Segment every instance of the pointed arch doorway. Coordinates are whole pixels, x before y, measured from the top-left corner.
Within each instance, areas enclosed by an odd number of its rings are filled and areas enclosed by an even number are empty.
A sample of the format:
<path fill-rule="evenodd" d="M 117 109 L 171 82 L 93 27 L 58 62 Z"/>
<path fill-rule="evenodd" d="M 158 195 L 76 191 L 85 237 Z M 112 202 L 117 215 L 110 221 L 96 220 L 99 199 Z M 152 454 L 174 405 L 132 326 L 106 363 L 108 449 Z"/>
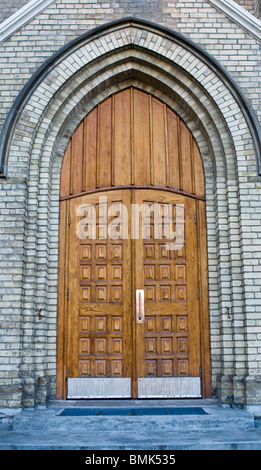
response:
<path fill-rule="evenodd" d="M 211 397 L 209 330 L 205 203 L 204 174 L 202 162 L 195 140 L 186 126 L 168 106 L 148 93 L 131 87 L 109 97 L 93 109 L 80 124 L 71 138 L 64 157 L 61 173 L 60 206 L 57 371 L 57 398 L 148 398 Z"/>

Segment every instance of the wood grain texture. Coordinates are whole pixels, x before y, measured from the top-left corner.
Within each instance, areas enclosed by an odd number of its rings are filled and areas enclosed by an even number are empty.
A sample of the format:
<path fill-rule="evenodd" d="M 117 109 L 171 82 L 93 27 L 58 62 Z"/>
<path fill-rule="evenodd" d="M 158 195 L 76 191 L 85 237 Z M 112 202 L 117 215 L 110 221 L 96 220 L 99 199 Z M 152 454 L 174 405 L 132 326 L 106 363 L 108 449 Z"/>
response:
<path fill-rule="evenodd" d="M 207 256 L 204 171 L 200 154 L 196 142 L 185 124 L 166 104 L 149 94 L 131 87 L 108 98 L 89 113 L 77 128 L 68 145 L 61 168 L 58 306 L 57 367 L 57 398 L 66 398 L 66 367 L 70 378 L 131 378 L 132 397 L 138 397 L 138 378 L 199 377 L 201 366 L 203 374 L 202 383 L 204 397 L 211 397 Z M 185 212 L 185 245 L 177 250 L 167 250 L 168 234 L 164 232 L 162 240 L 157 235 L 154 216 L 150 214 L 148 223 L 143 227 L 144 233 L 136 239 L 131 238 L 133 227 L 130 208 L 132 203 L 140 205 L 144 202 L 148 204 L 172 204 L 172 215 L 177 216 L 177 205 L 183 204 Z M 97 208 L 100 197 L 107 197 L 108 205 L 123 203 L 128 209 L 128 238 L 111 240 L 106 235 L 109 225 L 112 230 L 117 216 L 111 216 L 102 224 L 95 227 L 96 238 L 80 240 L 76 233 L 77 223 L 87 215 L 77 215 L 78 206 L 91 204 Z M 136 323 L 135 289 L 143 289 L 145 298 L 145 323 Z M 172 229 L 177 229 L 178 222 Z"/>
<path fill-rule="evenodd" d="M 115 191 L 102 195 L 107 197 L 107 206 L 99 205 L 99 194 L 81 197 L 70 201 L 70 213 L 72 218 L 70 226 L 69 245 L 68 285 L 69 292 L 68 307 L 68 328 L 70 332 L 68 346 L 68 372 L 70 378 L 85 377 L 130 377 L 131 373 L 132 348 L 130 343 L 132 338 L 131 329 L 131 279 L 129 275 L 131 258 L 130 251 L 130 239 L 114 238 L 109 237 L 109 226 L 117 228 L 116 216 L 107 218 L 111 205 L 122 203 L 129 211 L 130 201 L 129 191 Z M 80 237 L 76 235 L 77 225 L 88 216 L 88 211 L 91 204 L 95 208 L 96 218 L 94 225 L 97 238 L 89 237 L 86 229 Z"/>
<path fill-rule="evenodd" d="M 201 342 L 201 356 L 202 378 L 202 383 L 203 393 L 205 397 L 212 397 L 211 382 L 211 363 L 210 340 L 209 304 L 208 268 L 207 249 L 206 215 L 206 204 L 201 201 L 197 201 L 198 223 L 198 234 L 197 238 L 198 242 L 198 258 L 200 301 L 200 320 Z"/>
<path fill-rule="evenodd" d="M 200 342 L 199 319 L 199 303 L 197 297 L 198 280 L 197 249 L 197 236 L 194 216 L 196 209 L 194 200 L 162 191 L 150 190 L 135 190 L 135 203 L 139 205 L 155 203 L 159 204 L 170 204 L 174 213 L 177 206 L 184 205 L 185 221 L 184 225 L 185 235 L 184 245 L 177 250 L 168 250 L 165 246 L 173 241 L 166 236 L 162 239 L 155 238 L 155 214 L 151 213 L 150 226 L 150 238 L 145 240 L 140 237 L 135 241 L 135 289 L 144 289 L 145 295 L 145 322 L 136 326 L 136 364 L 138 377 L 200 377 Z M 179 214 L 175 212 L 175 218 L 177 225 L 179 221 Z"/>
<path fill-rule="evenodd" d="M 58 280 L 58 303 L 57 332 L 57 398 L 63 398 L 66 394 L 66 374 L 67 342 L 67 324 L 66 320 L 67 308 L 66 296 L 67 274 L 67 268 L 68 260 L 67 256 L 68 244 L 67 208 L 68 202 L 64 201 L 60 203 L 60 213 L 59 248 Z"/>
<path fill-rule="evenodd" d="M 108 98 L 93 109 L 80 124 L 69 142 L 62 168 L 60 198 L 68 196 L 79 195 L 87 191 L 114 186 L 126 186 L 131 185 L 142 186 L 168 187 L 174 190 L 201 197 L 205 196 L 204 173 L 201 157 L 196 143 L 190 131 L 184 123 L 167 105 L 151 95 L 135 88 L 128 88 Z"/>

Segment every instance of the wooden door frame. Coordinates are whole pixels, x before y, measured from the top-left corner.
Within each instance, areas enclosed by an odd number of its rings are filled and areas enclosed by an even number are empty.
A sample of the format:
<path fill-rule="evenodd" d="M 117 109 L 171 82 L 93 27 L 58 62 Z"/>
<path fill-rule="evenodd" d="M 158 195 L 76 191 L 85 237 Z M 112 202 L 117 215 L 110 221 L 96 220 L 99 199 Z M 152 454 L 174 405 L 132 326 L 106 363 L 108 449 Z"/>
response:
<path fill-rule="evenodd" d="M 199 301 L 200 335 L 201 357 L 200 357 L 202 376 L 201 378 L 202 382 L 202 394 L 204 398 L 212 398 L 211 367 L 211 358 L 210 335 L 209 295 L 208 261 L 207 242 L 207 232 L 206 209 L 206 203 L 198 199 L 196 204 L 197 210 L 197 232 L 198 254 L 198 269 Z"/>
<path fill-rule="evenodd" d="M 207 243 L 206 210 L 204 198 L 193 195 L 196 200 L 197 210 L 196 216 L 197 228 L 198 260 L 198 277 L 199 299 L 200 337 L 200 361 L 202 373 L 202 398 L 208 398 L 212 397 L 211 376 L 210 341 L 209 297 L 208 296 L 208 276 Z M 66 399 L 67 383 L 66 379 L 67 355 L 67 270 L 66 270 L 68 258 L 68 231 L 69 227 L 68 214 L 68 201 L 69 197 L 60 199 L 59 230 L 59 249 L 58 272 L 58 299 L 57 332 L 57 380 L 56 395 L 57 399 Z M 132 189 L 148 189 L 169 191 L 180 195 L 180 191 L 174 191 L 169 188 L 155 187 L 139 187 L 132 186 Z M 117 190 L 117 187 L 111 187 L 110 190 Z M 93 193 L 95 191 L 87 191 L 85 194 Z M 96 194 L 102 191 L 95 190 Z M 182 194 L 191 197 L 191 194 Z M 121 191 L 124 188 L 120 187 Z"/>
<path fill-rule="evenodd" d="M 67 210 L 68 202 L 66 201 L 61 201 L 59 207 L 60 207 L 59 220 L 59 238 L 58 280 L 57 325 L 57 360 L 56 367 L 57 365 L 56 384 L 56 398 L 61 399 L 65 399 L 67 390 L 66 370 L 67 364 L 67 300 L 66 295 L 67 287 L 67 269 L 66 269 L 68 257 L 68 232 L 69 228 L 68 219 L 68 208 Z"/>

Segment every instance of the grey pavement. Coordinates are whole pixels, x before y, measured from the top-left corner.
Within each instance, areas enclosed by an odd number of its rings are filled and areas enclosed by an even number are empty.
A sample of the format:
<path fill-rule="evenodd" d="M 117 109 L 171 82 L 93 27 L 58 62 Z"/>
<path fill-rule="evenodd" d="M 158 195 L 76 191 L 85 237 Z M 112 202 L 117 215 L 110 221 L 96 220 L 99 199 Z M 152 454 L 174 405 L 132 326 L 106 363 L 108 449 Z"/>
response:
<path fill-rule="evenodd" d="M 261 430 L 260 409 L 254 410 L 222 407 L 214 400 L 153 400 L 67 401 L 51 401 L 48 407 L 44 408 L 17 410 L 0 409 L 0 450 L 261 450 Z M 193 414 L 155 414 L 155 408 L 164 412 L 171 407 L 178 408 L 182 412 L 184 407 L 202 408 L 207 413 L 203 415 Z M 61 412 L 66 409 L 81 409 L 85 411 L 94 408 L 104 412 L 100 414 L 87 416 L 62 416 Z M 125 410 L 140 410 L 144 409 L 150 414 L 134 415 L 127 414 Z M 105 414 L 109 408 L 112 415 Z"/>

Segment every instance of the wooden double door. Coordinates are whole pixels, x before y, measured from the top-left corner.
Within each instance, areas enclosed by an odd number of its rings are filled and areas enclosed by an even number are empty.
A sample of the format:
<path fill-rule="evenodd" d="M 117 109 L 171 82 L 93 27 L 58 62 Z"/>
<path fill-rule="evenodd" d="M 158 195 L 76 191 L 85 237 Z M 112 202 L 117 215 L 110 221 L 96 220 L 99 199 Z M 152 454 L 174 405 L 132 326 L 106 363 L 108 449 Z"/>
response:
<path fill-rule="evenodd" d="M 197 225 L 195 219 L 197 202 L 193 199 L 161 190 L 126 190 L 122 189 L 93 194 L 71 199 L 67 208 L 70 221 L 68 233 L 67 324 L 67 398 L 128 397 L 202 397 L 201 377 L 200 320 Z"/>
<path fill-rule="evenodd" d="M 58 307 L 57 398 L 128 398 L 211 397 L 206 247 L 205 207 L 201 159 L 193 138 L 183 123 L 166 105 L 146 93 L 133 89 L 128 89 L 108 99 L 92 111 L 81 124 L 70 141 L 63 163 L 61 182 Z M 106 172 L 100 164 L 103 156 L 106 162 Z M 160 158 L 155 158 L 157 144 Z"/>

